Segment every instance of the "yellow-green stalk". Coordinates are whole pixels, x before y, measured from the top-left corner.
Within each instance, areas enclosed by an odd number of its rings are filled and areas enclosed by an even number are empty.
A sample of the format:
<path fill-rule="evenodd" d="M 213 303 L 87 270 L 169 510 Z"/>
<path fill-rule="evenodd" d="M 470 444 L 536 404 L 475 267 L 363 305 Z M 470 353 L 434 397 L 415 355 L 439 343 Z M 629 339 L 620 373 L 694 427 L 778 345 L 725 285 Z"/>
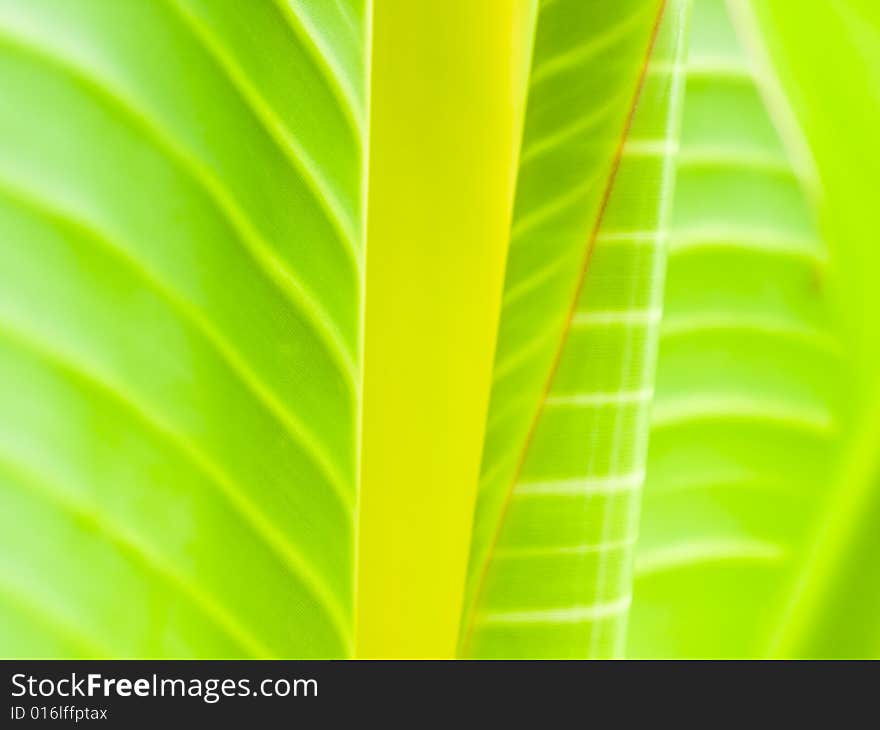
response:
<path fill-rule="evenodd" d="M 445 0 L 441 2 L 375 0 L 373 16 L 370 171 L 368 204 L 363 441 L 357 572 L 356 654 L 361 657 L 452 657 L 455 653 L 507 247 L 532 24 L 535 0 Z"/>

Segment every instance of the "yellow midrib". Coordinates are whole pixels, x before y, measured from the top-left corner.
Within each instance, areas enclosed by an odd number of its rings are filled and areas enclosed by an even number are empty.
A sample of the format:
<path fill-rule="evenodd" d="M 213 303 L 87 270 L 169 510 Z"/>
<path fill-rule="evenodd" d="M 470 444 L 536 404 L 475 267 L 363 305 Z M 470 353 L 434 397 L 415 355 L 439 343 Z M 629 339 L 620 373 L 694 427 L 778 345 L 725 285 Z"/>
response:
<path fill-rule="evenodd" d="M 415 3 L 410 0 L 375 0 L 373 14 L 370 166 L 368 203 L 363 436 L 356 576 L 356 656 L 453 658 L 457 641 L 508 241 L 525 88 L 523 56 L 529 52 L 535 0 L 447 0 L 442 3 Z"/>

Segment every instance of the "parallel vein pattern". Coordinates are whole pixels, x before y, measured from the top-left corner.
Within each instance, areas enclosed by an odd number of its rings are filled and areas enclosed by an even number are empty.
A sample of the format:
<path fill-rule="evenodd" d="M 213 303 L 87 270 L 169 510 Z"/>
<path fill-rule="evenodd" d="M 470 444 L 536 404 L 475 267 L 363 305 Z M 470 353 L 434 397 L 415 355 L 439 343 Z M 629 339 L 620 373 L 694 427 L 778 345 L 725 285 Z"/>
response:
<path fill-rule="evenodd" d="M 795 174 L 759 93 L 760 83 L 737 40 L 723 0 L 696 0 L 690 57 L 686 66 L 686 98 L 657 380 L 628 653 L 638 657 L 763 655 L 779 599 L 786 594 L 802 536 L 809 530 L 827 480 L 838 427 L 834 392 L 841 373 L 838 348 L 825 309 L 826 251 L 814 228 L 800 179 Z"/>
<path fill-rule="evenodd" d="M 0 5 L 0 138 L 0 593 L 0 656 L 345 656 L 351 644 L 356 434 L 359 407 L 366 117 L 366 9 L 363 0 L 317 3 L 288 0 L 119 0 L 4 0 Z"/>
<path fill-rule="evenodd" d="M 663 267 L 663 212 L 671 183 L 669 162 L 677 131 L 675 66 L 681 46 L 686 3 L 670 2 L 666 19 L 654 44 L 661 2 L 557 2 L 544 3 L 539 18 L 496 365 L 472 551 L 468 603 L 465 608 L 462 653 L 473 657 L 514 656 L 584 657 L 619 655 L 630 597 L 629 578 L 639 491 L 643 477 L 647 410 L 652 396 L 653 358 Z M 631 109 L 643 80 L 636 113 Z"/>

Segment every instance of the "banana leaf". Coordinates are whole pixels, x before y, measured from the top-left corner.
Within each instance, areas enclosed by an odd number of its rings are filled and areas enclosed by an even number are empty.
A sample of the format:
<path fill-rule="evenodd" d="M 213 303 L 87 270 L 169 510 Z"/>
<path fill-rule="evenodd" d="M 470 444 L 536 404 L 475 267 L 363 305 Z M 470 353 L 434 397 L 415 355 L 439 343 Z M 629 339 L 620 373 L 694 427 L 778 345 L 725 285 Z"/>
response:
<path fill-rule="evenodd" d="M 677 70 L 684 45 L 688 3 L 586 3 L 562 1 L 544 4 L 539 10 L 503 301 L 472 544 L 460 652 L 471 657 L 604 657 L 621 655 L 631 592 L 631 567 L 644 465 L 665 257 L 666 212 L 672 185 L 672 153 L 677 141 L 680 86 Z"/>

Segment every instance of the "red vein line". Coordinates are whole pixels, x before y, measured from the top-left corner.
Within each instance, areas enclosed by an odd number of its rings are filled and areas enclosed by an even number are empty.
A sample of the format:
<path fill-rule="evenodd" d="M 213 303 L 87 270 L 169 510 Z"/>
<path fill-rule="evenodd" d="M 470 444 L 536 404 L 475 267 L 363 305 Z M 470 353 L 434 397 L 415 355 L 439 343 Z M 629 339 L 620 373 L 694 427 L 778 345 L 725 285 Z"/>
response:
<path fill-rule="evenodd" d="M 541 418 L 571 330 L 571 326 L 586 279 L 598 235 L 601 229 L 619 172 L 626 141 L 630 134 L 650 63 L 667 6 L 667 0 L 661 0 L 639 75 L 636 87 L 612 163 L 597 217 L 588 240 L 572 302 L 553 362 L 527 436 L 497 524 L 495 532 L 482 567 L 480 579 L 469 612 L 466 635 L 461 645 L 463 650 L 471 646 L 474 634 L 476 609 L 484 593 L 492 555 L 496 552 L 502 528 L 507 518 L 515 486 L 519 479 Z"/>

